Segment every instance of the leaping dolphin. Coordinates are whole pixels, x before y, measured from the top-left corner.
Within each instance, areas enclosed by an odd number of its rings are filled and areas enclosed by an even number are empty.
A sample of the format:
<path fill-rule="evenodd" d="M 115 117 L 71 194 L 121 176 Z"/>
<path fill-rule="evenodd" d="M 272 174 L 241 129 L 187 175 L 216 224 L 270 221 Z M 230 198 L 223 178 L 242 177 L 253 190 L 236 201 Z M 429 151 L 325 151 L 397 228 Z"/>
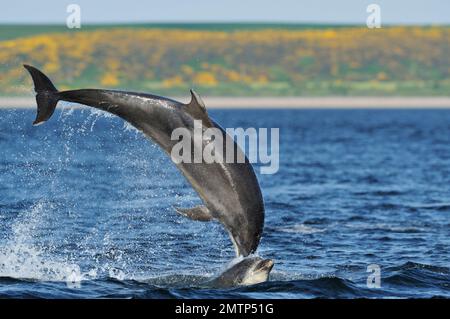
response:
<path fill-rule="evenodd" d="M 194 127 L 194 120 L 201 120 L 203 128 L 214 127 L 220 129 L 226 142 L 227 133 L 209 117 L 203 102 L 195 92 L 191 90 L 191 103 L 185 104 L 163 97 L 147 94 L 113 90 L 93 89 L 86 89 L 63 91 L 58 91 L 47 76 L 37 69 L 28 65 L 24 65 L 33 79 L 36 94 L 37 110 L 37 117 L 33 124 L 38 125 L 48 120 L 54 112 L 58 101 L 65 101 L 79 103 L 111 113 L 120 117 L 141 131 L 145 136 L 159 145 L 166 153 L 170 154 L 173 147 L 177 142 L 171 139 L 171 135 L 174 129 L 182 127 L 192 131 Z M 237 256 L 247 256 L 255 252 L 260 240 L 264 224 L 264 205 L 260 187 L 253 169 L 246 156 L 244 163 L 183 163 L 176 164 L 179 169 L 199 195 L 205 205 L 187 209 L 176 209 L 179 213 L 194 220 L 205 221 L 216 220 L 220 222 L 228 232 L 234 245 Z M 243 152 L 234 141 L 235 151 Z M 203 149 L 209 141 L 203 139 Z"/>

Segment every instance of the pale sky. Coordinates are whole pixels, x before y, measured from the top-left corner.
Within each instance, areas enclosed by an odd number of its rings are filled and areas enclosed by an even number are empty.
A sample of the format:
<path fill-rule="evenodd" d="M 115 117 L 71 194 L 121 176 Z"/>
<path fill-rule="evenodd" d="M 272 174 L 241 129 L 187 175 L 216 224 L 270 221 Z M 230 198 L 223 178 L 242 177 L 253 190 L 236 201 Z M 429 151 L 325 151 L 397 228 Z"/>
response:
<path fill-rule="evenodd" d="M 69 4 L 80 4 L 82 23 L 111 23 L 164 22 L 278 22 L 301 23 L 328 23 L 337 24 L 341 23 L 364 24 L 367 18 L 366 7 L 372 3 L 379 4 L 381 8 L 381 19 L 383 24 L 450 24 L 450 0 L 296 0 L 224 0 L 220 1 L 208 0 L 162 0 L 158 1 L 132 0 L 121 1 L 101 0 L 41 0 L 35 1 L 13 0 L 0 0 L 0 24 L 9 23 L 41 23 L 64 24 L 67 16 L 66 9 Z"/>

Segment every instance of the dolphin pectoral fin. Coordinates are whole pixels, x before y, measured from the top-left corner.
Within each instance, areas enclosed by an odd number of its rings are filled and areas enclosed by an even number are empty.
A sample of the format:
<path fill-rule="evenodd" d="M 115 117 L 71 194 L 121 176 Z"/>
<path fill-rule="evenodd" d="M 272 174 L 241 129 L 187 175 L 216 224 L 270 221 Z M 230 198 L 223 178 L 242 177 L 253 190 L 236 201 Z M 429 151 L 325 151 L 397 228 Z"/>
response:
<path fill-rule="evenodd" d="M 213 218 L 209 210 L 206 206 L 197 206 L 195 207 L 186 209 L 182 208 L 175 208 L 177 212 L 177 213 L 193 220 L 200 221 L 211 221 Z"/>
<path fill-rule="evenodd" d="M 189 104 L 186 104 L 185 108 L 186 112 L 190 114 L 193 118 L 197 120 L 201 120 L 206 127 L 213 127 L 213 125 L 211 121 L 207 112 L 205 104 L 201 98 L 194 90 L 190 90 L 191 94 L 191 100 Z"/>

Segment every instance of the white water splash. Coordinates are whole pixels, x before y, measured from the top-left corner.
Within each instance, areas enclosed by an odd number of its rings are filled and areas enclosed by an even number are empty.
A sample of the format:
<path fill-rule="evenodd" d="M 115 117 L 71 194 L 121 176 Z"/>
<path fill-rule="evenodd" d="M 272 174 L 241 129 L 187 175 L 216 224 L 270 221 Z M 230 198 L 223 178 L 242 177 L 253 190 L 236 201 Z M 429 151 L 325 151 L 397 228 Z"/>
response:
<path fill-rule="evenodd" d="M 51 203 L 44 201 L 40 201 L 20 215 L 18 220 L 12 225 L 12 233 L 10 237 L 4 244 L 0 245 L 0 277 L 45 281 L 65 281 L 69 288 L 80 288 L 81 281 L 93 279 L 97 278 L 97 272 L 94 268 L 88 272 L 82 273 L 79 265 L 69 263 L 68 260 L 49 255 L 47 251 L 35 244 L 34 239 L 37 230 L 42 224 L 47 212 L 55 208 Z"/>
<path fill-rule="evenodd" d="M 68 264 L 62 260 L 49 259 L 42 250 L 33 244 L 33 233 L 41 222 L 42 216 L 47 209 L 52 209 L 51 204 L 44 202 L 38 202 L 29 210 L 22 214 L 17 222 L 12 227 L 12 234 L 9 240 L 0 246 L 0 276 L 13 278 L 56 281 L 66 281 Z"/>
<path fill-rule="evenodd" d="M 88 108 L 89 112 L 89 116 L 87 117 L 87 121 L 91 120 L 92 118 L 91 128 L 90 126 L 90 131 L 93 132 L 94 127 L 98 119 L 102 117 L 107 118 L 112 118 L 115 116 L 112 114 L 98 109 L 92 108 Z"/>
<path fill-rule="evenodd" d="M 123 127 L 125 131 L 130 131 L 138 133 L 141 133 L 141 131 L 140 131 L 135 127 L 128 122 L 126 121 L 124 121 Z"/>
<path fill-rule="evenodd" d="M 111 268 L 109 271 L 109 277 L 112 278 L 119 280 L 124 280 L 126 276 L 125 274 L 122 270 L 115 268 Z"/>
<path fill-rule="evenodd" d="M 89 109 L 90 115 L 91 116 L 103 117 L 108 118 L 113 118 L 116 116 L 110 113 L 99 109 L 93 108 L 87 108 L 88 111 Z"/>

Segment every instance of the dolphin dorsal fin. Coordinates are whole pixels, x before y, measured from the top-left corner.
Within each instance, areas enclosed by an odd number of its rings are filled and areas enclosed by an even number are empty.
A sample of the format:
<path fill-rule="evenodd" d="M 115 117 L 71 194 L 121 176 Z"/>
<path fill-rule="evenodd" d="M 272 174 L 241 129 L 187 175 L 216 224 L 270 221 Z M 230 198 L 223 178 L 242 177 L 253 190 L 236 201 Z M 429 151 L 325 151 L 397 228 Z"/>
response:
<path fill-rule="evenodd" d="M 213 126 L 211 121 L 209 117 L 204 103 L 200 96 L 193 90 L 192 89 L 190 90 L 191 96 L 191 101 L 187 104 L 186 105 L 186 112 L 188 112 L 194 119 L 198 120 L 202 120 L 203 124 L 207 127 L 211 127 Z"/>

